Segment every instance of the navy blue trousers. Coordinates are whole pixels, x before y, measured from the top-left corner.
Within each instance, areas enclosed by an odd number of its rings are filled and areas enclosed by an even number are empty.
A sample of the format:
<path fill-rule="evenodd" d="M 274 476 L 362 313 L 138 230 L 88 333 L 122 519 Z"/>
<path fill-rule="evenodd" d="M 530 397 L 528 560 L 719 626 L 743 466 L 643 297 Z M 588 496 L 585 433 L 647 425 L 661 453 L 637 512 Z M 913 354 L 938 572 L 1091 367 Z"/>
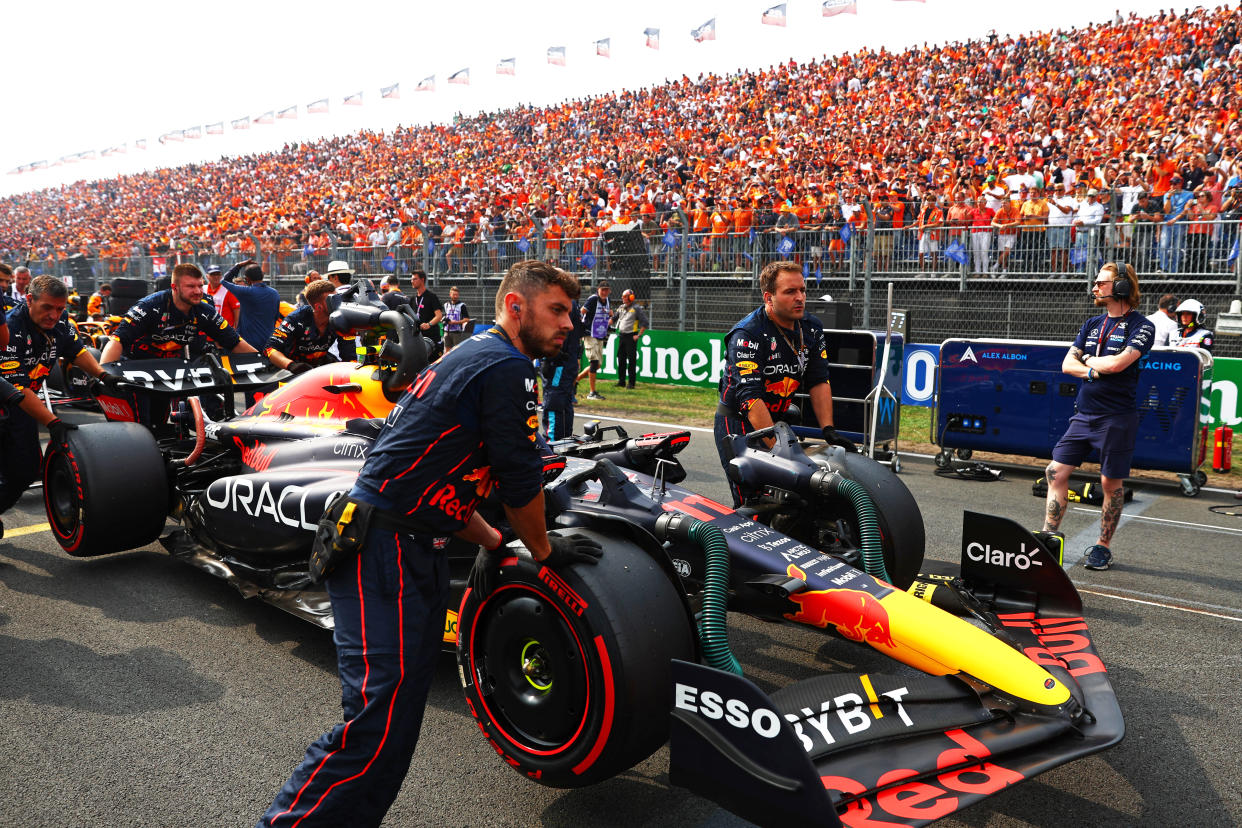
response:
<path fill-rule="evenodd" d="M 336 569 L 326 582 L 333 608 L 344 721 L 309 746 L 304 758 L 261 819 L 260 826 L 378 826 L 401 788 L 414 752 L 440 648 L 449 589 L 447 564 L 443 551 L 435 551 L 430 537 L 402 535 L 373 528 L 358 559 Z"/>
<path fill-rule="evenodd" d="M 30 484 L 39 478 L 41 465 L 41 449 L 37 421 L 15 405 L 0 406 L 0 514 L 4 513 L 17 502 Z"/>

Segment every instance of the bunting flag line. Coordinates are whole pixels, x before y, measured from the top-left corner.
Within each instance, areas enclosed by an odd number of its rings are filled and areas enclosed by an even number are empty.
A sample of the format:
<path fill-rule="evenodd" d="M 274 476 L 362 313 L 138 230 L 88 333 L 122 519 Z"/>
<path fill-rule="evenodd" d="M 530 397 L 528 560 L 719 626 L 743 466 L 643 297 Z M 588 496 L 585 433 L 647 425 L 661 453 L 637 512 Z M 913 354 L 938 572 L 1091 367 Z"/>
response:
<path fill-rule="evenodd" d="M 197 140 L 201 138 L 202 134 L 200 125 L 190 128 L 182 130 L 184 138 Z"/>
<path fill-rule="evenodd" d="M 470 79 L 469 75 L 470 71 L 468 67 L 457 71 L 448 77 L 448 82 L 451 84 L 456 84 L 469 85 Z"/>
<path fill-rule="evenodd" d="M 855 0 L 825 0 L 822 4 L 822 16 L 827 17 L 831 17 L 845 13 L 857 15 L 857 6 Z"/>
<path fill-rule="evenodd" d="M 308 114 L 314 114 L 329 113 L 329 98 L 324 98 L 312 102 L 307 105 L 307 110 Z"/>
<path fill-rule="evenodd" d="M 223 121 L 206 125 L 206 134 L 211 135 L 222 135 L 224 132 L 224 126 Z"/>
<path fill-rule="evenodd" d="M 604 38 L 594 42 L 595 52 L 597 56 L 601 56 L 606 58 L 610 58 L 610 38 Z"/>
<path fill-rule="evenodd" d="M 95 160 L 97 156 L 96 150 L 88 150 L 90 151 L 85 151 L 78 154 L 79 159 L 84 160 Z"/>
<path fill-rule="evenodd" d="M 255 118 L 253 123 L 260 124 L 270 124 L 274 123 L 274 111 L 270 110 L 265 113 Z"/>
<path fill-rule="evenodd" d="M 507 58 L 499 61 L 496 68 L 496 73 L 503 75 L 515 75 L 515 58 Z"/>
<path fill-rule="evenodd" d="M 552 65 L 566 66 L 566 49 L 562 46 L 548 48 L 547 53 L 547 62 Z"/>
<path fill-rule="evenodd" d="M 767 9 L 763 14 L 761 20 L 762 24 L 786 27 L 786 4 L 782 3 Z"/>
<path fill-rule="evenodd" d="M 382 98 L 398 99 L 400 98 L 399 91 L 399 83 L 394 83 L 393 85 L 381 88 L 380 93 Z"/>
<path fill-rule="evenodd" d="M 896 2 L 916 2 L 923 3 L 926 1 L 924 0 L 893 0 Z"/>
<path fill-rule="evenodd" d="M 249 129 L 250 125 L 250 116 L 244 116 L 244 117 L 231 121 L 231 126 L 233 130 L 240 130 Z"/>
<path fill-rule="evenodd" d="M 363 91 L 356 92 L 358 93 L 347 96 L 343 99 L 343 104 L 346 105 L 359 106 L 363 105 Z"/>
<path fill-rule="evenodd" d="M 141 150 L 146 150 L 147 146 L 147 139 L 135 139 L 135 145 L 136 149 Z"/>
<path fill-rule="evenodd" d="M 33 170 L 42 169 L 46 169 L 48 166 L 48 162 L 45 160 L 41 160 L 32 163 L 28 165 L 28 169 Z M 1236 248 L 1236 242 L 1235 245 Z"/>
<path fill-rule="evenodd" d="M 716 38 L 716 22 L 714 17 L 691 31 L 692 38 L 697 42 L 701 43 L 709 40 L 714 41 Z"/>
<path fill-rule="evenodd" d="M 184 138 L 184 134 L 183 130 L 176 130 L 164 134 L 160 136 L 159 141 L 161 144 L 165 144 L 170 141 L 175 142 L 181 142 Z"/>
<path fill-rule="evenodd" d="M 297 119 L 297 105 L 294 105 L 281 110 L 277 114 L 278 119 Z"/>
<path fill-rule="evenodd" d="M 656 50 L 659 50 L 660 29 L 656 28 L 644 28 L 645 43 L 646 47 Z"/>
<path fill-rule="evenodd" d="M 435 91 L 435 75 L 426 77 L 416 85 L 415 90 L 417 92 L 430 91 Z"/>

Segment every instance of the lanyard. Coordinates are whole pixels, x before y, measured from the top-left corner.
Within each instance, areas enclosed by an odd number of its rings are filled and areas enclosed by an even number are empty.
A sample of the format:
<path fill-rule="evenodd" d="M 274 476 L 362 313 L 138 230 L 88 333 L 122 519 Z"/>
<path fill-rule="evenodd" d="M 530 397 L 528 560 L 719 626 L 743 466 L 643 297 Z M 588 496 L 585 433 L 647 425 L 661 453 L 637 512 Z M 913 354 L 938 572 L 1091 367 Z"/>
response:
<path fill-rule="evenodd" d="M 795 326 L 798 336 L 798 343 L 796 347 L 793 342 L 782 327 L 773 320 L 773 324 L 789 347 L 794 353 L 799 365 L 799 376 L 804 375 L 807 361 L 807 356 L 804 351 L 804 340 L 803 331 L 799 323 L 795 321 Z"/>
<path fill-rule="evenodd" d="M 1102 333 L 1097 345 L 1097 356 L 1101 355 L 1110 334 L 1116 330 L 1125 317 L 1119 317 L 1110 329 L 1108 326 L 1108 318 L 1106 315 L 1102 328 Z"/>

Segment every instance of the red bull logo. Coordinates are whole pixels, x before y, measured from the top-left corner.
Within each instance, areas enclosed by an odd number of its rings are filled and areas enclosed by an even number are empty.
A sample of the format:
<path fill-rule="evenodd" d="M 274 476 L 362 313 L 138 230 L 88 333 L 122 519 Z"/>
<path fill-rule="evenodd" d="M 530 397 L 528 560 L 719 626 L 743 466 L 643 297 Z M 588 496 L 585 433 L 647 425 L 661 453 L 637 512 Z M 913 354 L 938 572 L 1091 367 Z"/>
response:
<path fill-rule="evenodd" d="M 777 381 L 764 381 L 764 387 L 767 392 L 783 399 L 791 397 L 800 385 L 799 381 L 788 376 L 786 376 Z"/>
<path fill-rule="evenodd" d="M 486 498 L 496 486 L 496 481 L 491 478 L 490 471 L 490 466 L 484 466 L 475 469 L 470 473 L 463 476 L 463 481 L 476 483 L 475 487 L 476 493 L 479 497 Z"/>
<path fill-rule="evenodd" d="M 266 471 L 270 466 L 275 456 L 277 450 L 277 446 L 268 446 L 257 442 L 251 446 L 246 446 L 240 437 L 234 436 L 234 442 L 240 450 L 242 463 L 257 472 Z"/>
<path fill-rule="evenodd" d="M 784 614 L 788 620 L 822 628 L 833 625 L 841 635 L 849 639 L 877 647 L 897 648 L 892 636 L 888 612 L 876 597 L 864 591 L 845 588 L 805 591 L 791 595 L 789 599 L 799 605 L 798 612 Z M 787 568 L 787 575 L 805 580 L 805 573 L 791 563 Z"/>

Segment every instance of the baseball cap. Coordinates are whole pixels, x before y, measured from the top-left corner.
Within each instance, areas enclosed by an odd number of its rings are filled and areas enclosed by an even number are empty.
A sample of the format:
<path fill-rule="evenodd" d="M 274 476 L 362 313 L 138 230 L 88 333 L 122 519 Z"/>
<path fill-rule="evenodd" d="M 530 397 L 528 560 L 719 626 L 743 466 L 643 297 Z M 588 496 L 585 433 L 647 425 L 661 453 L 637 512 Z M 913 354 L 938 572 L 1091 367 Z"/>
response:
<path fill-rule="evenodd" d="M 1094 188 L 1090 188 L 1092 189 L 1089 189 L 1087 195 L 1090 196 L 1095 196 L 1099 194 L 1098 190 Z"/>
<path fill-rule="evenodd" d="M 606 279 L 602 279 L 597 283 L 597 288 L 609 288 L 610 286 Z"/>
<path fill-rule="evenodd" d="M 221 266 L 212 264 L 214 265 L 208 265 L 205 269 L 205 273 L 209 274 L 222 272 Z"/>

